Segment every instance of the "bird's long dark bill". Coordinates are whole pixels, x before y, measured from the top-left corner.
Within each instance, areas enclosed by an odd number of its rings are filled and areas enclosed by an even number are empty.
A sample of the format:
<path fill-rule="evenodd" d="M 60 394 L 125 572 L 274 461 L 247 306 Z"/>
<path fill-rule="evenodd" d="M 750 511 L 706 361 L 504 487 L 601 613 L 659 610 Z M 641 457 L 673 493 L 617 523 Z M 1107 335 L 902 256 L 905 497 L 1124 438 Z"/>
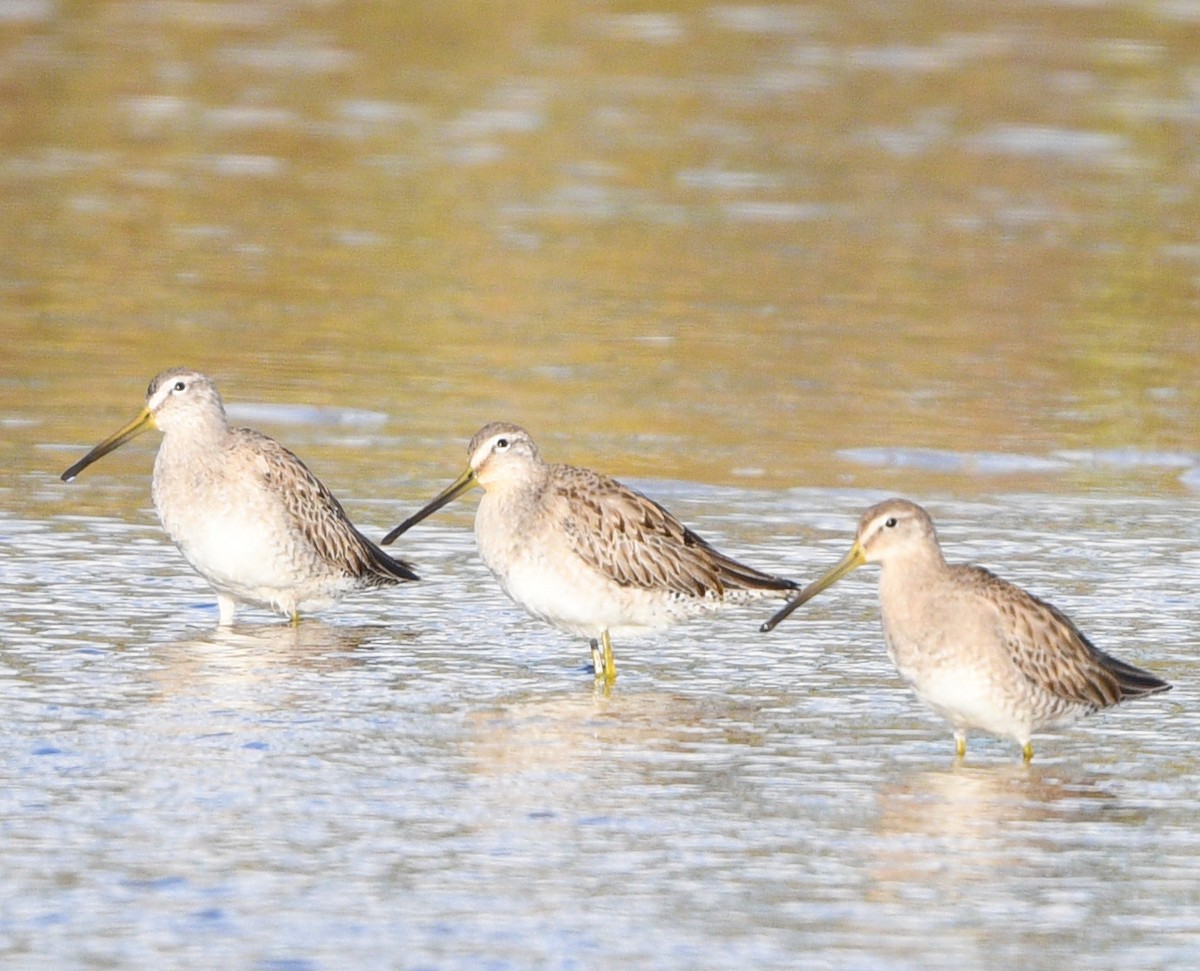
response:
<path fill-rule="evenodd" d="M 97 445 L 80 460 L 65 471 L 60 478 L 69 483 L 82 471 L 97 460 L 118 448 L 153 424 L 153 416 L 147 407 L 129 423 Z"/>
<path fill-rule="evenodd" d="M 418 512 L 406 520 L 386 535 L 382 540 L 382 545 L 389 545 L 397 538 L 415 525 L 472 488 L 476 483 L 474 469 L 468 468 L 459 478 Z"/>
<path fill-rule="evenodd" d="M 769 632 L 790 615 L 793 611 L 866 562 L 865 551 L 856 540 L 849 552 L 826 574 L 806 587 L 765 623 L 759 628 L 763 632 Z"/>

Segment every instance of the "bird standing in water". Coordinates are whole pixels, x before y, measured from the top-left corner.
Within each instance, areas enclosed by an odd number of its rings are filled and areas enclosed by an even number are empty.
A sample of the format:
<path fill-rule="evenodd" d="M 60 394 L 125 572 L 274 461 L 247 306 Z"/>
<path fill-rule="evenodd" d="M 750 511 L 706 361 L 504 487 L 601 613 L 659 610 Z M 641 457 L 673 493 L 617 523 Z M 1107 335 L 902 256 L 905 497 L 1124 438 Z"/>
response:
<path fill-rule="evenodd" d="M 610 685 L 617 676 L 610 637 L 638 634 L 736 603 L 783 596 L 798 589 L 798 584 L 743 565 L 716 550 L 654 501 L 610 478 L 587 469 L 545 462 L 527 431 L 510 423 L 489 423 L 468 444 L 469 466 L 455 482 L 382 540 L 384 545 L 476 485 L 485 490 L 474 522 L 479 555 L 510 598 L 534 616 L 562 630 L 590 639 L 595 675 Z"/>
<path fill-rule="evenodd" d="M 164 433 L 154 465 L 151 495 L 162 526 L 190 564 L 216 590 L 220 625 L 232 623 L 238 601 L 268 608 L 298 621 L 301 609 L 322 609 L 354 590 L 380 587 L 418 579 L 410 564 L 387 555 L 352 525 L 340 503 L 295 455 L 274 440 L 250 429 L 229 427 L 220 394 L 208 376 L 182 367 L 157 374 L 148 387 L 145 406 L 136 418 L 95 447 L 61 476 L 71 482 L 83 469 L 151 426 Z"/>
<path fill-rule="evenodd" d="M 1017 741 L 1027 762 L 1033 757 L 1031 734 L 1046 728 L 1068 725 L 1085 716 L 1128 699 L 1169 690 L 1170 685 L 1154 675 L 1100 651 L 1060 610 L 980 567 L 946 563 L 931 519 L 923 508 L 904 499 L 890 499 L 868 509 L 860 519 L 854 544 L 844 558 L 761 627 L 769 632 L 791 612 L 858 567 L 869 562 L 881 564 L 879 592 L 883 628 L 889 657 L 920 699 L 953 725 L 958 757 L 965 755 L 967 731 L 978 730 Z"/>

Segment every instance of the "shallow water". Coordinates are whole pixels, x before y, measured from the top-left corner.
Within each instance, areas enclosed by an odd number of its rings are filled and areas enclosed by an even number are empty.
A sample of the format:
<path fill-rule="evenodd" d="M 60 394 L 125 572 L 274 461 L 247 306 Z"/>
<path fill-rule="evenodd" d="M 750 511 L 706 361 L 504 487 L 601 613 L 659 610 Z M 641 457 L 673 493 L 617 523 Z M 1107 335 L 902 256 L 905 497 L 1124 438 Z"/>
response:
<path fill-rule="evenodd" d="M 937 504 L 949 548 L 978 557 L 1070 610 L 1098 642 L 1176 682 L 1175 691 L 1037 738 L 1037 759 L 1026 767 L 1013 744 L 979 737 L 956 765 L 949 730 L 917 704 L 885 659 L 870 576 L 851 577 L 769 636 L 755 632 L 763 610 L 687 625 L 643 644 L 616 644 L 621 678 L 608 696 L 593 689 L 582 642 L 546 630 L 507 603 L 475 559 L 468 530 L 434 522 L 406 548 L 430 579 L 391 593 L 355 598 L 296 629 L 253 611 L 233 631 L 214 630 L 214 600 L 151 529 L 95 520 L 3 526 L 4 867 L 3 951 L 21 966 L 492 967 L 640 965 L 674 967 L 1059 965 L 1086 953 L 1095 966 L 1188 965 L 1197 954 L 1196 714 L 1191 637 L 1197 596 L 1195 509 L 1153 500 L 1024 498 Z M 803 490 L 767 494 L 660 483 L 698 528 L 769 567 L 813 574 L 841 553 L 864 495 Z"/>
<path fill-rule="evenodd" d="M 0 961 L 17 968 L 218 967 L 297 971 L 317 968 L 1190 967 L 1200 961 L 1200 878 L 1194 628 L 1200 593 L 1200 354 L 1194 157 L 1197 17 L 1189 5 L 757 5 L 112 3 L 60 7 L 31 1 L 0 9 L 0 336 L 0 801 Z M 951 733 L 900 684 L 883 650 L 872 569 L 848 577 L 768 636 L 756 631 L 769 609 L 744 609 L 615 647 L 621 676 L 610 694 L 594 690 L 585 645 L 533 622 L 505 599 L 473 553 L 471 500 L 461 500 L 398 541 L 424 581 L 351 599 L 296 629 L 253 609 L 221 632 L 213 596 L 161 534 L 149 502 L 152 433 L 62 484 L 58 473 L 135 413 L 152 374 L 180 362 L 213 374 L 235 419 L 274 435 L 305 458 L 369 535 L 379 537 L 460 472 L 466 439 L 488 419 L 524 422 L 550 457 L 607 470 L 652 494 L 716 544 L 755 565 L 810 580 L 842 555 L 863 507 L 896 492 L 929 506 L 951 559 L 979 562 L 1063 607 L 1099 645 L 1169 679 L 1175 690 L 1037 738 L 1032 766 L 1007 742 L 978 737 L 956 764 Z"/>

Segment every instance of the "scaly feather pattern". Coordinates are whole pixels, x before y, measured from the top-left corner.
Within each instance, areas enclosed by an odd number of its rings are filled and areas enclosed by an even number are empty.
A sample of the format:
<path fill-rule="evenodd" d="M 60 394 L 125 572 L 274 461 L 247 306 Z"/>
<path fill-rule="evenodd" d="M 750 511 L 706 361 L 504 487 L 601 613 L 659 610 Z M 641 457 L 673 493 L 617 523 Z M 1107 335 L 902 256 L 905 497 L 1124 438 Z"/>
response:
<path fill-rule="evenodd" d="M 953 725 L 959 757 L 965 753 L 967 731 L 978 730 L 1015 739 L 1021 744 L 1026 761 L 1032 757 L 1031 733 L 1042 729 L 1069 724 L 1084 716 L 1133 698 L 1169 690 L 1167 681 L 1101 651 L 1057 608 L 978 566 L 946 564 L 929 513 L 908 500 L 890 499 L 863 512 L 851 550 L 825 575 L 804 589 L 763 627 L 768 631 L 797 608 L 864 563 L 878 563 L 882 568 L 879 591 L 883 626 L 890 658 L 920 698 Z"/>
<path fill-rule="evenodd" d="M 795 582 L 748 567 L 718 551 L 653 500 L 608 477 L 588 469 L 545 462 L 529 433 L 515 424 L 499 422 L 486 425 L 470 440 L 468 469 L 446 489 L 385 537 L 385 544 L 477 484 L 485 490 L 474 523 L 479 554 L 509 596 L 531 614 L 564 630 L 591 638 L 595 673 L 609 682 L 615 677 L 610 634 L 636 633 L 668 625 L 730 604 L 767 596 L 781 596 L 799 588 Z"/>
<path fill-rule="evenodd" d="M 381 586 L 419 579 L 411 564 L 389 556 L 354 527 L 340 502 L 296 455 L 276 441 L 251 429 L 237 428 L 230 431 L 237 443 L 234 447 L 255 451 L 266 464 L 262 479 L 264 488 L 279 498 L 287 516 L 318 555 L 345 576 L 364 581 L 365 586 Z"/>
<path fill-rule="evenodd" d="M 150 426 L 164 433 L 153 468 L 152 497 L 164 529 L 190 563 L 216 590 L 221 624 L 232 622 L 237 602 L 261 605 L 298 619 L 300 610 L 327 606 L 352 590 L 384 586 L 418 578 L 408 563 L 389 557 L 352 526 L 341 504 L 295 455 L 274 440 L 249 429 L 230 429 L 219 393 L 209 377 L 184 367 L 160 372 L 148 386 L 145 408 L 134 420 L 98 445 L 62 475 L 67 480 Z"/>
<path fill-rule="evenodd" d="M 618 584 L 649 589 L 668 590 L 685 597 L 723 599 L 732 592 L 779 592 L 797 589 L 797 583 L 749 567 L 721 553 L 656 502 L 617 481 L 587 469 L 557 463 L 548 470 L 552 490 L 562 499 L 562 529 L 571 539 L 574 551 L 588 564 Z"/>
<path fill-rule="evenodd" d="M 1114 705 L 1125 699 L 1148 693 L 1146 685 L 1157 683 L 1157 679 L 1134 678 L 1129 675 L 1139 670 L 1101 651 L 1059 609 L 983 568 L 975 566 L 952 567 L 956 582 L 977 585 L 981 596 L 995 603 L 999 619 L 998 635 L 1003 641 L 1013 663 L 1032 686 L 1064 702 L 1085 706 L 1094 711 Z"/>

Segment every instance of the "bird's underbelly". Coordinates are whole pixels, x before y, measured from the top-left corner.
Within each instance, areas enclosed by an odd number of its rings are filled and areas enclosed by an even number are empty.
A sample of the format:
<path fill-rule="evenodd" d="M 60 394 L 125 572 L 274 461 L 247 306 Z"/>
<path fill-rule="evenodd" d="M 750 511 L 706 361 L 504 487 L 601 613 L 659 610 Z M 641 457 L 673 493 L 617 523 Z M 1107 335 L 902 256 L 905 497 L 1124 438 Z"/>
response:
<path fill-rule="evenodd" d="M 1026 739 L 1031 728 L 1027 716 L 1020 713 L 1019 707 L 1010 703 L 1010 690 L 1006 684 L 979 666 L 949 663 L 924 665 L 918 671 L 897 661 L 897 669 L 923 702 L 958 729 L 976 729 L 1000 736 Z"/>
<path fill-rule="evenodd" d="M 636 635 L 677 622 L 697 612 L 689 599 L 666 592 L 621 585 L 604 576 L 577 557 L 551 558 L 532 550 L 498 557 L 496 550 L 480 544 L 481 557 L 508 596 L 534 616 L 570 633 L 595 639 L 605 630 L 616 636 Z"/>
<path fill-rule="evenodd" d="M 299 601 L 335 594 L 321 588 L 337 580 L 304 541 L 301 533 L 276 514 L 272 508 L 242 498 L 240 502 L 228 502 L 218 495 L 213 501 L 182 504 L 156 502 L 163 527 L 192 567 L 220 591 L 242 600 L 272 605 L 286 612 L 295 609 Z"/>

